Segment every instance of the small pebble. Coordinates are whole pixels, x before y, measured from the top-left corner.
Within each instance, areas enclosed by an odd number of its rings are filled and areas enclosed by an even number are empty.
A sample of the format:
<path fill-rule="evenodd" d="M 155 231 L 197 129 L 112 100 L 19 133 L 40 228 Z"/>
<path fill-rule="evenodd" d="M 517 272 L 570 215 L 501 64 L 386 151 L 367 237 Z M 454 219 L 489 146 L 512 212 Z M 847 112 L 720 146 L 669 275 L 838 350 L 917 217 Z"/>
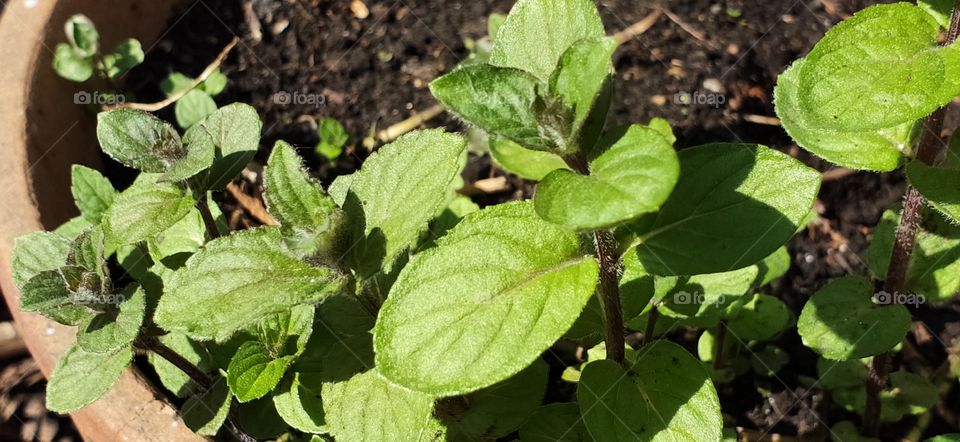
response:
<path fill-rule="evenodd" d="M 725 94 L 726 90 L 723 84 L 717 79 L 713 78 L 709 78 L 704 80 L 702 84 L 703 88 L 709 91 L 719 94 Z"/>
<path fill-rule="evenodd" d="M 353 0 L 350 6 L 351 10 L 356 18 L 363 20 L 369 16 L 369 10 L 365 3 L 361 0 Z"/>

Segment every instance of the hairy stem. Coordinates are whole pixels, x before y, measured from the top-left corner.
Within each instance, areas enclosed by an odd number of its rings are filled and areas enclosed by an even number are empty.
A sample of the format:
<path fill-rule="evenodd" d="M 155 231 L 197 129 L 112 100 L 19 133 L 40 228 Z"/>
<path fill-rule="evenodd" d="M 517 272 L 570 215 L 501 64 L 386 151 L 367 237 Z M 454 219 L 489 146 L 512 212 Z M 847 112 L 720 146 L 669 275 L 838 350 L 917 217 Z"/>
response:
<path fill-rule="evenodd" d="M 221 233 L 211 212 L 209 207 L 207 197 L 204 195 L 197 199 L 197 203 L 196 205 L 200 213 L 207 231 L 211 239 L 215 239 L 220 237 Z"/>
<path fill-rule="evenodd" d="M 617 249 L 617 241 L 610 231 L 602 230 L 594 233 L 594 238 L 596 245 L 598 261 L 600 265 L 600 300 L 603 308 L 606 331 L 606 343 L 607 359 L 615 361 L 622 364 L 624 360 L 625 344 L 625 331 L 619 293 L 619 277 L 621 264 Z"/>
<path fill-rule="evenodd" d="M 894 295 L 905 290 L 907 271 L 922 217 L 922 211 L 926 203 L 922 195 L 912 186 L 908 186 L 883 289 L 887 293 Z M 870 365 L 870 371 L 866 384 L 866 399 L 863 423 L 863 433 L 868 436 L 878 436 L 880 429 L 880 418 L 881 410 L 880 393 L 887 383 L 892 357 L 891 353 L 887 352 L 874 357 Z M 923 121 L 923 133 L 916 152 L 916 160 L 931 166 L 936 165 L 944 145 L 940 135 L 946 110 L 946 105 L 936 110 Z M 955 0 L 949 28 L 945 38 L 940 44 L 945 47 L 955 42 L 960 32 L 960 0 Z M 889 297 L 896 302 L 897 296 Z"/>
<path fill-rule="evenodd" d="M 150 336 L 142 339 L 135 344 L 139 349 L 152 352 L 169 362 L 185 373 L 187 376 L 203 390 L 208 390 L 214 386 L 214 380 L 209 375 L 176 352 L 159 341 L 156 337 Z M 237 424 L 236 402 L 232 401 L 230 407 L 228 417 L 224 424 L 227 429 L 235 438 L 241 442 L 256 442 L 256 439 L 244 432 Z"/>

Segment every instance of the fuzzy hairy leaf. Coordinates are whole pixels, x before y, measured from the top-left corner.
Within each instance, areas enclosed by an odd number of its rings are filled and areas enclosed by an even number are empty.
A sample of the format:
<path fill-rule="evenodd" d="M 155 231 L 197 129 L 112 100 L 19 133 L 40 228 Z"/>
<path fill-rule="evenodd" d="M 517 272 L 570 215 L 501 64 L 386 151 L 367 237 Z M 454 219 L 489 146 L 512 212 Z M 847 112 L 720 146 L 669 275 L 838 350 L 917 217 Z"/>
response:
<path fill-rule="evenodd" d="M 926 301 L 939 303 L 952 299 L 960 288 L 960 227 L 950 224 L 939 216 L 930 217 L 917 235 L 907 272 L 906 288 L 910 291 L 924 296 Z M 874 238 L 867 251 L 867 261 L 872 272 L 879 278 L 885 278 L 895 239 L 899 218 L 895 212 L 886 211 L 874 233 Z"/>
<path fill-rule="evenodd" d="M 116 160 L 125 165 L 149 173 L 165 172 L 176 160 L 182 157 L 185 153 L 180 137 L 173 126 L 146 112 L 129 109 L 119 109 L 98 113 L 97 136 L 102 150 Z"/>
<path fill-rule="evenodd" d="M 887 128 L 922 118 L 960 94 L 960 46 L 941 47 L 937 45 L 940 27 L 934 18 L 922 9 L 908 3 L 870 6 L 831 29 L 810 52 L 799 74 L 797 95 L 799 108 L 808 118 L 808 122 L 818 127 L 847 131 L 858 131 Z"/>
<path fill-rule="evenodd" d="M 351 258 L 354 269 L 364 276 L 374 275 L 382 268 L 389 271 L 394 260 L 405 250 L 416 243 L 421 233 L 428 228 L 429 221 L 442 212 L 448 200 L 448 191 L 452 182 L 458 177 L 465 160 L 466 142 L 462 137 L 436 129 L 412 132 L 383 147 L 367 158 L 362 167 L 351 179 L 343 207 L 350 221 L 355 226 Z"/>
<path fill-rule="evenodd" d="M 529 148 L 539 150 L 548 150 L 552 146 L 540 135 L 539 124 L 533 109 L 538 81 L 530 75 L 517 69 L 497 67 L 484 64 L 462 66 L 432 81 L 430 87 L 432 95 L 452 113 L 490 133 L 506 138 Z"/>
<path fill-rule="evenodd" d="M 576 234 L 538 219 L 530 203 L 519 202 L 494 206 L 471 214 L 439 241 L 437 247 L 415 255 L 402 271 L 379 315 L 375 329 L 377 365 L 382 374 L 393 382 L 416 390 L 438 395 L 447 395 L 468 393 L 504 380 L 526 367 L 570 328 L 594 291 L 598 273 L 596 260 L 582 254 Z"/>
<path fill-rule="evenodd" d="M 529 180 L 538 181 L 554 170 L 569 168 L 563 159 L 557 155 L 552 153 L 525 148 L 507 139 L 495 137 L 489 140 L 490 154 L 494 161 L 504 170 Z"/>
<path fill-rule="evenodd" d="M 247 402 L 264 396 L 271 391 L 279 383 L 287 369 L 294 359 L 292 355 L 274 358 L 268 351 L 261 342 L 249 341 L 242 344 L 230 362 L 227 372 L 227 379 L 230 389 L 240 402 Z"/>
<path fill-rule="evenodd" d="M 340 291 L 344 282 L 343 277 L 330 269 L 310 266 L 285 251 L 278 228 L 259 228 L 240 232 L 211 241 L 202 250 L 191 257 L 183 268 L 177 271 L 166 286 L 155 315 L 156 323 L 167 330 L 183 332 L 196 339 L 223 341 L 239 330 L 270 314 L 280 312 L 300 304 L 314 304 Z"/>
<path fill-rule="evenodd" d="M 166 183 L 152 183 L 147 180 L 139 180 L 116 197 L 104 220 L 104 230 L 112 242 L 120 245 L 131 244 L 142 241 L 162 232 L 184 218 L 193 208 L 196 203 L 192 195 L 179 185 Z"/>
<path fill-rule="evenodd" d="M 902 341 L 910 327 L 911 319 L 909 311 L 903 305 L 883 305 L 879 296 L 875 298 L 873 286 L 866 277 L 843 277 L 832 280 L 815 293 L 805 305 L 798 320 L 798 329 L 804 344 L 829 359 L 835 360 L 858 359 L 882 353 L 891 349 Z"/>
<path fill-rule="evenodd" d="M 916 188 L 933 207 L 951 219 L 955 223 L 960 223 L 960 161 L 955 159 L 935 167 L 929 166 L 919 161 L 914 161 L 907 165 L 906 170 L 910 184 Z M 956 141 L 951 140 L 951 148 L 947 155 L 954 156 L 960 154 Z"/>
<path fill-rule="evenodd" d="M 787 155 L 760 145 L 740 144 L 710 144 L 684 150 L 679 153 L 680 177 L 675 188 L 654 218 L 644 223 L 636 223 L 631 227 L 638 236 L 636 251 L 648 272 L 659 275 L 689 275 L 724 272 L 749 266 L 761 260 L 786 243 L 809 212 L 819 190 L 820 174 Z"/>
<path fill-rule="evenodd" d="M 595 5 L 591 0 L 520 0 L 513 6 L 504 23 L 499 27 L 489 60 L 492 65 L 515 68 L 529 72 L 545 82 L 549 80 L 562 54 L 577 41 L 585 38 L 600 37 L 604 35 L 604 29 Z"/>
<path fill-rule="evenodd" d="M 790 256 L 786 246 L 782 246 L 773 253 L 765 258 L 757 264 L 759 272 L 756 280 L 753 285 L 756 287 L 762 287 L 768 284 L 782 276 L 787 272 L 790 266 Z"/>
<path fill-rule="evenodd" d="M 602 127 L 611 101 L 600 97 L 611 90 L 614 71 L 612 59 L 613 53 L 618 45 L 616 39 L 605 37 L 579 40 L 567 49 L 561 57 L 558 66 L 551 76 L 549 84 L 550 94 L 560 98 L 564 105 L 572 111 L 573 119 L 568 137 L 568 142 L 586 148 L 592 147 Z"/>
<path fill-rule="evenodd" d="M 711 327 L 721 320 L 733 317 L 740 309 L 743 297 L 751 287 L 758 273 L 756 265 L 728 272 L 696 275 L 678 278 L 661 302 L 660 311 L 664 316 L 688 319 L 702 327 Z"/>
<path fill-rule="evenodd" d="M 656 211 L 667 199 L 679 176 L 679 165 L 671 143 L 656 130 L 642 125 L 632 125 L 624 130 L 611 133 L 600 143 L 610 147 L 589 163 L 590 175 L 584 175 L 564 169 L 555 170 L 546 176 L 538 185 L 534 199 L 534 206 L 538 214 L 548 221 L 579 230 L 593 230 L 612 226 L 636 218 L 645 213 Z"/>
<path fill-rule="evenodd" d="M 111 388 L 132 360 L 133 352 L 131 347 L 124 347 L 114 352 L 106 354 L 86 352 L 77 345 L 73 345 L 61 358 L 51 374 L 47 385 L 46 398 L 46 408 L 52 411 L 65 414 L 76 411 L 97 400 Z"/>
<path fill-rule="evenodd" d="M 59 76 L 65 79 L 79 83 L 87 80 L 93 75 L 94 69 L 93 60 L 91 57 L 82 55 L 69 44 L 65 43 L 60 43 L 55 46 L 52 66 Z"/>
<path fill-rule="evenodd" d="M 247 104 L 233 103 L 220 108 L 189 128 L 184 135 L 184 142 L 189 149 L 214 149 L 214 162 L 206 173 L 199 176 L 202 188 L 212 190 L 222 189 L 245 168 L 256 152 L 259 146 L 262 124 L 256 110 Z"/>
<path fill-rule="evenodd" d="M 694 442 L 720 439 L 723 423 L 717 394 L 706 368 L 677 344 L 660 340 L 639 349 L 636 363 L 627 371 L 616 362 L 604 360 L 588 363 L 584 369 L 577 390 L 577 398 L 585 425 L 595 440 L 602 441 L 687 441 Z"/>
<path fill-rule="evenodd" d="M 316 180 L 310 177 L 304 169 L 300 159 L 293 147 L 279 140 L 270 155 L 264 175 L 265 198 L 270 212 L 280 222 L 282 227 L 289 229 L 302 229 L 321 232 L 330 229 L 335 217 L 339 217 L 336 203 L 325 193 Z"/>
<path fill-rule="evenodd" d="M 103 61 L 104 67 L 109 77 L 115 79 L 119 77 L 126 72 L 143 62 L 145 55 L 141 43 L 135 39 L 129 38 L 121 41 L 110 53 L 103 56 Z"/>
<path fill-rule="evenodd" d="M 70 251 L 71 241 L 63 236 L 51 232 L 37 231 L 20 236 L 14 239 L 11 263 L 12 278 L 16 286 L 22 291 L 29 280 L 41 272 L 59 269 L 65 262 Z"/>
<path fill-rule="evenodd" d="M 71 190 L 76 205 L 85 219 L 91 223 L 96 224 L 100 223 L 102 216 L 111 205 L 117 193 L 110 181 L 96 170 L 75 163 L 71 168 L 72 173 Z"/>
<path fill-rule="evenodd" d="M 228 415 L 231 399 L 230 390 L 225 382 L 214 382 L 213 387 L 208 390 L 191 395 L 181 407 L 181 415 L 185 425 L 201 436 L 215 436 Z"/>
<path fill-rule="evenodd" d="M 894 127 L 855 132 L 839 131 L 830 129 L 811 123 L 811 118 L 800 109 L 798 103 L 798 91 L 799 75 L 805 64 L 805 59 L 800 59 L 778 77 L 774 93 L 776 110 L 782 125 L 789 135 L 802 147 L 822 158 L 835 164 L 848 168 L 878 171 L 892 171 L 900 165 L 902 153 L 909 148 L 912 141 L 914 122 L 910 121 Z"/>
<path fill-rule="evenodd" d="M 67 325 L 77 325 L 90 318 L 95 314 L 84 306 L 72 304 L 72 295 L 59 271 L 55 270 L 50 270 L 37 273 L 21 287 L 20 308 L 24 311 L 37 312 L 57 322 Z"/>
<path fill-rule="evenodd" d="M 728 330 L 742 340 L 765 340 L 773 337 L 788 327 L 793 320 L 793 315 L 788 306 L 776 297 L 763 294 L 754 294 L 751 298 L 742 308 L 734 319 L 727 321 Z"/>
<path fill-rule="evenodd" d="M 147 306 L 144 291 L 136 286 L 130 286 L 119 295 L 123 297 L 117 311 L 98 314 L 80 325 L 77 334 L 77 343 L 85 352 L 98 353 L 111 353 L 124 347 L 131 346 L 138 336 L 144 321 Z"/>
<path fill-rule="evenodd" d="M 344 382 L 324 384 L 322 392 L 328 432 L 337 440 L 352 441 L 407 441 L 414 442 L 435 440 L 435 424 L 432 425 L 433 397 L 425 394 L 405 389 L 388 382 L 374 369 L 355 376 Z"/>

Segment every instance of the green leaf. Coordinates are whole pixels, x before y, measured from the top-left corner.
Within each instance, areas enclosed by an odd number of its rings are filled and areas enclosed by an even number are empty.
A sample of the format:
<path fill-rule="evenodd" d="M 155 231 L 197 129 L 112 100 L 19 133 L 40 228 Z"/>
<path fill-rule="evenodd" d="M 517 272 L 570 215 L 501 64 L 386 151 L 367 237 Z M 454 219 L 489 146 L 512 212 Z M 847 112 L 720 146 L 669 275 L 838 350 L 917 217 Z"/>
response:
<path fill-rule="evenodd" d="M 688 319 L 704 328 L 713 326 L 722 319 L 728 319 L 736 315 L 742 305 L 743 296 L 750 289 L 759 270 L 754 266 L 728 272 L 697 275 L 679 278 L 662 300 L 659 310 L 664 316 Z"/>
<path fill-rule="evenodd" d="M 11 263 L 12 278 L 16 286 L 22 291 L 27 281 L 42 272 L 58 269 L 65 264 L 71 245 L 71 240 L 52 232 L 37 231 L 20 236 L 13 240 L 13 245 Z"/>
<path fill-rule="evenodd" d="M 234 103 L 222 107 L 188 129 L 184 136 L 184 143 L 192 150 L 197 143 L 212 145 L 215 152 L 214 163 L 204 177 L 201 188 L 215 190 L 223 188 L 241 172 L 253 157 L 259 146 L 262 124 L 256 110 L 251 106 L 240 103 Z"/>
<path fill-rule="evenodd" d="M 338 440 L 351 441 L 381 440 L 386 441 L 432 441 L 436 439 L 429 422 L 432 420 L 433 400 L 431 396 L 399 387 L 388 382 L 374 369 L 355 376 L 344 382 L 325 384 L 321 393 L 324 398 L 324 409 L 330 434 Z"/>
<path fill-rule="evenodd" d="M 929 166 L 920 161 L 914 161 L 906 166 L 907 175 L 911 185 L 915 187 L 933 207 L 951 219 L 955 223 L 960 223 L 960 165 L 946 163 L 936 167 Z M 952 148 L 947 155 L 957 155 L 959 151 Z"/>
<path fill-rule="evenodd" d="M 196 203 L 192 195 L 179 185 L 166 183 L 152 183 L 146 180 L 136 182 L 116 197 L 104 220 L 104 231 L 114 242 L 120 245 L 131 244 L 142 241 L 167 229 L 185 217 L 192 210 Z"/>
<path fill-rule="evenodd" d="M 217 110 L 217 106 L 214 100 L 206 93 L 198 89 L 194 89 L 189 92 L 178 100 L 175 105 L 175 117 L 178 125 L 182 128 L 187 129 L 205 118 Z"/>
<path fill-rule="evenodd" d="M 638 361 L 627 371 L 614 361 L 602 360 L 586 364 L 577 390 L 577 398 L 585 425 L 595 440 L 606 441 L 662 440 L 685 441 L 720 440 L 723 423 L 717 394 L 706 368 L 681 347 L 668 341 L 656 341 L 638 350 Z"/>
<path fill-rule="evenodd" d="M 504 380 L 526 367 L 570 328 L 593 293 L 598 273 L 596 261 L 581 252 L 576 234 L 538 219 L 530 203 L 518 202 L 495 206 L 470 214 L 438 243 L 437 247 L 415 255 L 400 274 L 380 312 L 375 329 L 377 365 L 387 379 L 409 388 L 441 396 L 468 393 Z"/>
<path fill-rule="evenodd" d="M 302 381 L 304 374 L 295 372 L 292 376 L 288 375 L 286 379 L 273 397 L 273 401 L 278 413 L 287 424 L 300 431 L 308 433 L 327 433 L 321 390 L 315 388 L 310 384 Z M 317 382 L 316 386 L 323 385 Z"/>
<path fill-rule="evenodd" d="M 925 440 L 925 442 L 956 442 L 960 441 L 960 433 L 949 433 L 951 434 L 938 435 Z"/>
<path fill-rule="evenodd" d="M 225 382 L 217 382 L 208 390 L 191 395 L 181 407 L 181 415 L 184 422 L 191 430 L 202 436 L 215 436 L 228 415 L 231 401 L 230 390 Z"/>
<path fill-rule="evenodd" d="M 119 378 L 132 360 L 133 354 L 131 347 L 125 347 L 108 354 L 86 352 L 75 344 L 61 358 L 51 374 L 47 385 L 46 396 L 46 408 L 54 412 L 64 414 L 76 411 L 95 401 L 108 391 Z"/>
<path fill-rule="evenodd" d="M 270 398 L 261 398 L 261 399 L 242 404 L 238 408 L 238 419 L 240 427 L 250 436 L 259 440 L 274 440 L 282 433 L 288 431 L 288 427 L 280 417 L 276 411 Z"/>
<path fill-rule="evenodd" d="M 904 151 L 909 150 L 913 140 L 915 121 L 910 121 L 893 127 L 853 132 L 832 130 L 812 122 L 812 117 L 804 113 L 798 106 L 798 95 L 799 75 L 806 63 L 805 59 L 800 59 L 778 77 L 774 93 L 775 109 L 785 130 L 800 146 L 820 157 L 835 164 L 848 168 L 877 171 L 891 171 L 899 167 Z"/>
<path fill-rule="evenodd" d="M 219 69 L 215 69 L 201 84 L 202 90 L 212 97 L 220 94 L 226 87 L 229 79 Z"/>
<path fill-rule="evenodd" d="M 431 93 L 441 104 L 458 117 L 478 126 L 485 131 L 513 141 L 525 147 L 538 150 L 548 150 L 553 147 L 540 133 L 538 121 L 533 109 L 537 96 L 536 91 L 539 83 L 537 79 L 526 73 L 515 69 L 503 68 L 482 64 L 462 66 L 430 82 Z"/>
<path fill-rule="evenodd" d="M 264 346 L 269 354 L 275 357 L 283 355 L 298 355 L 302 352 L 310 337 L 313 329 L 315 306 L 311 305 L 298 305 L 287 310 L 265 317 L 257 324 L 256 335 Z"/>
<path fill-rule="evenodd" d="M 849 421 L 840 421 L 833 425 L 834 426 L 830 429 L 832 442 L 879 442 L 879 439 L 870 437 L 861 436 L 860 431 L 855 424 Z"/>
<path fill-rule="evenodd" d="M 793 320 L 793 315 L 787 306 L 782 301 L 775 297 L 763 294 L 754 294 L 751 298 L 739 311 L 738 315 L 733 319 L 727 321 L 727 326 L 730 332 L 735 335 L 741 340 L 768 340 L 787 328 Z"/>
<path fill-rule="evenodd" d="M 83 56 L 88 57 L 97 53 L 99 49 L 99 43 L 100 37 L 92 21 L 86 16 L 82 14 L 75 14 L 69 18 L 65 24 L 65 32 L 69 43 L 77 52 Z"/>
<path fill-rule="evenodd" d="M 819 190 L 820 174 L 787 155 L 763 146 L 744 144 L 712 144 L 684 150 L 679 153 L 680 177 L 675 189 L 651 222 L 632 226 L 638 237 L 636 252 L 647 271 L 659 275 L 689 275 L 724 272 L 748 266 L 760 261 L 788 241 L 811 208 Z"/>
<path fill-rule="evenodd" d="M 527 442 L 593 442 L 583 423 L 578 405 L 574 403 L 552 403 L 540 407 L 520 429 L 520 440 Z"/>
<path fill-rule="evenodd" d="M 73 239 L 83 231 L 93 226 L 93 225 L 81 215 L 69 220 L 52 231 L 52 233 L 62 236 L 68 239 Z"/>
<path fill-rule="evenodd" d="M 75 202 L 83 217 L 91 223 L 96 224 L 100 223 L 102 215 L 107 211 L 117 193 L 108 179 L 95 170 L 75 163 L 71 168 L 72 177 L 71 190 Z"/>
<path fill-rule="evenodd" d="M 84 352 L 97 353 L 111 353 L 125 347 L 131 346 L 139 335 L 145 318 L 146 302 L 144 291 L 136 285 L 132 285 L 116 296 L 120 302 L 118 310 L 98 314 L 80 325 L 77 335 L 77 343 Z"/>
<path fill-rule="evenodd" d="M 336 148 L 341 148 L 347 143 L 349 136 L 341 123 L 335 119 L 330 117 L 327 117 L 320 120 L 318 124 L 318 135 L 320 142 Z"/>
<path fill-rule="evenodd" d="M 868 279 L 861 277 L 843 277 L 832 280 L 815 293 L 805 305 L 798 320 L 798 329 L 804 344 L 829 359 L 838 360 L 857 359 L 882 353 L 891 349 L 902 341 L 910 327 L 911 317 L 907 309 L 901 305 L 885 305 L 875 302 L 873 286 Z"/>
<path fill-rule="evenodd" d="M 305 230 L 318 233 L 331 232 L 341 216 L 335 202 L 324 192 L 319 183 L 308 174 L 294 148 L 285 142 L 278 141 L 270 155 L 264 175 L 264 195 L 269 211 L 280 223 L 283 228 L 291 231 L 298 230 Z"/>
<path fill-rule="evenodd" d="M 193 208 L 184 217 L 165 230 L 146 240 L 150 255 L 156 262 L 169 262 L 180 259 L 199 250 L 206 241 L 206 228 L 199 210 Z M 168 267 L 175 268 L 176 266 L 168 265 Z"/>
<path fill-rule="evenodd" d="M 352 267 L 363 276 L 373 275 L 382 268 L 389 272 L 395 259 L 404 251 L 415 244 L 423 231 L 427 229 L 429 221 L 442 212 L 447 202 L 450 185 L 457 178 L 464 163 L 466 142 L 462 137 L 437 129 L 412 132 L 381 148 L 365 160 L 361 170 L 352 177 L 343 207 L 350 223 L 354 225 L 354 246 L 351 253 Z"/>
<path fill-rule="evenodd" d="M 788 353 L 779 347 L 772 345 L 766 345 L 761 349 L 750 354 L 750 366 L 756 374 L 766 377 L 771 377 L 775 375 L 785 366 L 789 363 L 790 357 Z"/>
<path fill-rule="evenodd" d="M 227 372 L 227 379 L 230 389 L 240 402 L 247 402 L 264 396 L 276 386 L 282 378 L 287 368 L 294 361 L 294 356 L 283 356 L 275 358 L 269 353 L 262 343 L 254 341 L 244 342 L 230 362 Z"/>
<path fill-rule="evenodd" d="M 64 43 L 60 43 L 55 46 L 53 62 L 53 68 L 61 78 L 80 83 L 87 80 L 93 75 L 93 62 L 92 58 L 80 55 L 71 45 Z"/>
<path fill-rule="evenodd" d="M 214 365 L 211 355 L 203 345 L 192 341 L 185 335 L 180 333 L 169 333 L 158 338 L 161 342 L 196 367 L 205 372 L 213 371 Z M 186 398 L 196 387 L 190 377 L 176 366 L 151 351 L 148 355 L 148 360 L 155 370 L 163 386 L 169 390 L 178 397 Z M 226 389 L 227 383 L 221 382 Z"/>
<path fill-rule="evenodd" d="M 605 32 L 594 3 L 589 0 L 520 0 L 514 5 L 503 24 L 499 27 L 490 56 L 490 63 L 497 66 L 515 68 L 529 72 L 543 81 L 549 80 L 562 54 L 576 42 L 584 38 L 601 37 Z"/>
<path fill-rule="evenodd" d="M 542 151 L 527 149 L 507 139 L 496 137 L 489 139 L 489 146 L 491 157 L 503 170 L 529 180 L 538 181 L 554 170 L 561 169 L 569 169 L 564 160 L 556 154 Z"/>
<path fill-rule="evenodd" d="M 799 108 L 814 126 L 845 131 L 860 131 L 886 128 L 920 119 L 960 94 L 960 80 L 957 75 L 960 65 L 960 49 L 955 45 L 941 47 L 937 45 L 940 27 L 934 18 L 922 9 L 907 2 L 866 8 L 831 29 L 810 52 L 799 74 L 797 95 Z"/>
<path fill-rule="evenodd" d="M 447 441 L 475 441 L 502 437 L 509 434 L 520 427 L 523 423 L 539 406 L 547 387 L 548 366 L 541 358 L 513 377 L 490 387 L 475 392 L 463 397 L 456 397 L 443 400 L 438 403 L 436 412 L 448 429 Z M 467 410 L 462 410 L 465 403 Z"/>
<path fill-rule="evenodd" d="M 143 172 L 154 173 L 164 172 L 177 160 L 186 154 L 179 135 L 171 125 L 146 112 L 128 109 L 127 108 L 98 113 L 97 136 L 102 150 L 114 159 L 127 166 L 138 169 Z"/>
<path fill-rule="evenodd" d="M 141 45 L 139 41 L 135 39 L 124 39 L 113 50 L 110 54 L 105 55 L 103 60 L 108 77 L 116 79 L 134 67 L 142 63 L 145 55 Z"/>
<path fill-rule="evenodd" d="M 600 143 L 611 146 L 589 164 L 590 174 L 584 175 L 564 169 L 555 170 L 546 176 L 538 185 L 534 199 L 534 205 L 538 214 L 548 221 L 578 230 L 593 230 L 609 227 L 638 217 L 643 214 L 656 211 L 667 199 L 677 181 L 679 166 L 672 145 L 656 130 L 640 125 L 632 125 L 625 129 L 608 134 Z"/>
<path fill-rule="evenodd" d="M 907 272 L 907 289 L 924 297 L 915 299 L 917 303 L 928 302 L 944 302 L 953 298 L 960 289 L 960 227 L 950 224 L 944 219 L 935 216 L 925 221 L 923 229 L 918 232 Z M 896 234 L 899 218 L 895 212 L 887 211 L 883 215 L 879 224 L 874 233 L 874 239 L 868 248 L 867 259 L 871 271 L 880 279 L 885 278 Z"/>
<path fill-rule="evenodd" d="M 85 307 L 72 304 L 72 296 L 60 272 L 55 270 L 50 270 L 37 273 L 21 287 L 20 306 L 21 310 L 31 312 L 38 312 L 59 323 L 67 325 L 77 325 L 93 316 L 93 312 Z"/>
<path fill-rule="evenodd" d="M 177 271 L 166 286 L 155 315 L 155 322 L 165 330 L 183 332 L 195 339 L 223 341 L 239 330 L 270 314 L 280 312 L 301 304 L 312 304 L 340 291 L 345 279 L 331 269 L 311 267 L 285 251 L 278 228 L 259 228 L 240 232 L 208 242 L 205 248 L 191 257 L 183 268 Z"/>
<path fill-rule="evenodd" d="M 789 270 L 790 264 L 790 256 L 786 246 L 782 246 L 773 253 L 762 260 L 757 265 L 759 271 L 756 279 L 753 285 L 756 287 L 762 287 L 781 277 Z"/>
<path fill-rule="evenodd" d="M 179 72 L 172 72 L 163 80 L 162 80 L 159 86 L 162 92 L 168 97 L 175 95 L 180 92 L 191 87 L 193 79 Z"/>
<path fill-rule="evenodd" d="M 823 388 L 830 389 L 850 387 L 859 387 L 864 385 L 868 376 L 868 367 L 864 360 L 853 359 L 842 361 L 833 361 L 820 357 L 817 361 L 816 367 L 819 378 L 819 383 Z"/>
<path fill-rule="evenodd" d="M 580 40 L 568 48 L 563 54 L 556 69 L 550 77 L 550 93 L 554 96 L 559 97 L 565 106 L 572 111 L 573 119 L 567 141 L 588 150 L 594 143 L 602 128 L 610 102 L 599 98 L 607 90 L 612 89 L 612 80 L 614 73 L 612 59 L 613 53 L 619 44 L 614 38 L 601 37 Z M 595 120 L 588 123 L 592 113 Z"/>
<path fill-rule="evenodd" d="M 76 82 L 83 82 L 87 80 L 92 76 L 94 68 L 92 58 L 80 55 L 71 45 L 64 43 L 60 43 L 55 46 L 53 62 L 53 68 L 59 76 L 65 79 Z"/>

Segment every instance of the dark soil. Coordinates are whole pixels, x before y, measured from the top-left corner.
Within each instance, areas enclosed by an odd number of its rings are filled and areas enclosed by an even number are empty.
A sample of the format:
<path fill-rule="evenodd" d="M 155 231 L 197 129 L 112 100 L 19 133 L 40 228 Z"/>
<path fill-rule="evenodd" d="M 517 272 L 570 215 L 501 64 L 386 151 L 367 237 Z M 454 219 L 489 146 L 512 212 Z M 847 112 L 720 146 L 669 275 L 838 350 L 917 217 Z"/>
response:
<path fill-rule="evenodd" d="M 209 0 L 188 3 L 162 40 L 147 52 L 147 61 L 130 74 L 127 82 L 143 102 L 162 99 L 157 84 L 172 70 L 196 76 L 235 34 L 242 41 L 221 67 L 230 79 L 227 91 L 216 99 L 221 104 L 242 100 L 257 108 L 265 122 L 260 161 L 278 138 L 306 148 L 317 143 L 315 120 L 330 115 L 343 123 L 356 142 L 375 129 L 389 126 L 435 103 L 426 87 L 430 80 L 453 67 L 468 54 L 463 39 L 483 37 L 488 13 L 507 12 L 513 0 L 485 2 L 426 0 L 366 1 L 368 15 L 360 19 L 348 0 Z M 680 147 L 719 141 L 756 142 L 780 149 L 825 172 L 830 166 L 795 147 L 780 126 L 751 123 L 752 116 L 774 116 L 772 95 L 776 77 L 794 60 L 806 53 L 831 25 L 872 2 L 865 0 L 772 0 L 760 3 L 743 0 L 685 0 L 665 3 L 676 18 L 663 16 L 642 35 L 624 44 L 616 53 L 617 94 L 611 114 L 611 123 L 645 122 L 654 117 L 665 117 L 674 127 Z M 863 260 L 870 235 L 883 210 L 897 205 L 906 183 L 899 174 L 856 173 L 824 182 L 816 208 L 822 219 L 797 236 L 789 245 L 793 262 L 787 275 L 768 289 L 798 313 L 809 296 L 833 276 L 868 273 Z M 819 440 L 830 435 L 823 424 L 859 417 L 835 409 L 821 391 L 806 391 L 799 380 L 804 376 L 816 378 L 815 353 L 803 347 L 796 333 L 789 333 L 776 343 L 790 354 L 792 362 L 773 378 L 743 376 L 720 390 L 724 411 L 733 417 L 735 425 L 765 433 L 795 434 Z M 651 2 L 629 0 L 601 0 L 598 5 L 611 34 L 651 14 Z M 960 332 L 956 304 L 939 308 L 925 307 L 916 313 L 936 337 L 950 343 Z M 367 150 L 357 145 L 334 164 L 327 164 L 308 148 L 300 151 L 324 183 L 358 167 Z M 475 198 L 483 205 L 528 195 L 532 186 L 512 177 L 510 191 Z M 465 177 L 468 182 L 505 173 L 491 168 L 488 158 L 473 155 Z M 926 341 L 917 346 L 932 365 L 946 358 L 944 346 Z M 909 419 L 885 429 L 886 440 L 904 436 L 913 422 Z M 443 114 L 427 124 L 461 131 L 462 125 Z M 683 93 L 722 104 L 681 104 L 675 97 Z M 321 104 L 282 102 L 276 98 L 285 93 Z M 928 432 L 954 429 L 936 415 Z M 550 394 L 568 395 L 569 389 Z"/>

